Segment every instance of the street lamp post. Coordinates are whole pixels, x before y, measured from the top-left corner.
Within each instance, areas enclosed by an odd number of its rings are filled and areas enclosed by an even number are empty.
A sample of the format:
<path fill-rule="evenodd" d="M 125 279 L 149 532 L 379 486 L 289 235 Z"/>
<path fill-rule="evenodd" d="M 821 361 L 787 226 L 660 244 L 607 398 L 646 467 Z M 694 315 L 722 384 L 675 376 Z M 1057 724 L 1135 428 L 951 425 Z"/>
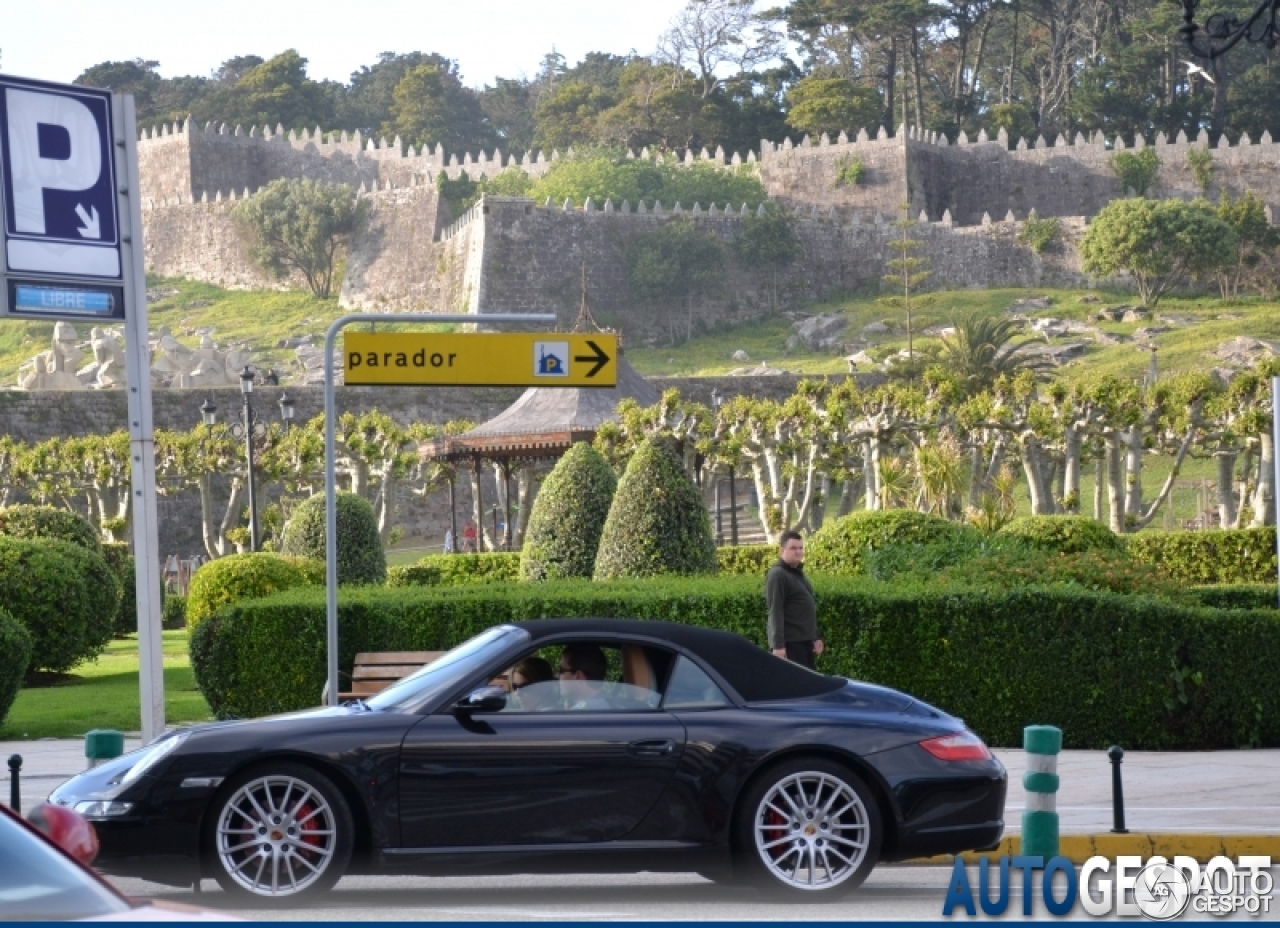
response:
<path fill-rule="evenodd" d="M 280 407 L 281 415 L 284 426 L 286 432 L 290 430 L 292 426 L 295 412 L 294 407 L 294 401 L 286 392 L 281 395 L 278 403 Z"/>
<path fill-rule="evenodd" d="M 256 420 L 251 400 L 255 376 L 253 371 L 247 364 L 240 375 L 241 388 L 243 401 L 241 430 L 245 441 L 247 464 L 247 487 L 249 498 L 250 520 L 250 551 L 257 552 L 260 548 L 259 520 L 257 502 L 255 468 L 254 443 L 255 432 L 261 424 Z M 233 425 L 233 435 L 236 430 Z"/>

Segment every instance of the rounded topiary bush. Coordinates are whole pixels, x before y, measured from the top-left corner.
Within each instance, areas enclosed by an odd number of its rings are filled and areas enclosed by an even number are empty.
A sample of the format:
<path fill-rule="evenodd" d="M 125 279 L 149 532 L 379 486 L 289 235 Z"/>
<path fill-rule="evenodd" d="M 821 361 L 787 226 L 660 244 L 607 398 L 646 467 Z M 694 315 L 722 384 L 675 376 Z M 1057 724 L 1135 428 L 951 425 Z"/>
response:
<path fill-rule="evenodd" d="M 220 609 L 244 599 L 255 599 L 299 586 L 307 586 L 313 582 L 299 560 L 263 551 L 256 554 L 230 554 L 202 565 L 191 579 L 191 586 L 187 588 L 187 631 L 194 635 L 199 624 Z"/>
<path fill-rule="evenodd" d="M 386 560 L 375 513 L 368 502 L 356 494 L 338 493 L 337 498 L 337 571 L 339 584 L 384 584 L 387 576 Z M 283 554 L 324 561 L 326 556 L 325 509 L 325 495 L 317 494 L 299 504 L 285 527 L 281 547 Z"/>
<path fill-rule="evenodd" d="M 186 606 L 187 598 L 180 594 L 168 593 L 164 598 L 162 608 L 162 628 L 169 630 L 182 629 L 186 627 Z"/>
<path fill-rule="evenodd" d="M 806 566 L 814 570 L 838 574 L 852 575 L 861 572 L 864 552 L 892 545 L 928 545 L 954 540 L 974 530 L 934 515 L 906 509 L 901 510 L 859 511 L 829 522 L 811 536 L 806 545 Z"/>
<path fill-rule="evenodd" d="M 72 543 L 96 552 L 100 550 L 99 534 L 92 524 L 83 517 L 71 511 L 51 506 L 19 504 L 0 508 L 0 535 L 27 539 L 40 538 L 52 538 Z"/>
<path fill-rule="evenodd" d="M 562 457 L 542 484 L 535 498 L 521 554 L 520 578 L 524 580 L 545 580 L 592 576 L 601 536 L 617 486 L 617 477 L 602 455 L 589 444 L 579 441 Z"/>
<path fill-rule="evenodd" d="M 30 634 L 32 650 L 29 669 L 62 673 L 97 655 L 109 640 L 118 600 L 118 589 L 114 578 L 100 557 L 74 544 L 50 539 L 23 539 L 0 536 L 0 603 Z M 92 591 L 90 583 L 104 584 L 106 589 Z"/>
<path fill-rule="evenodd" d="M 602 580 L 627 577 L 645 577 L 666 574 L 716 573 L 717 559 L 708 513 L 700 493 L 669 446 L 662 440 L 646 439 L 633 455 L 619 483 L 603 529 L 595 564 L 594 578 Z"/>
<path fill-rule="evenodd" d="M 1038 549 L 1070 554 L 1099 550 L 1108 551 L 1123 551 L 1123 541 L 1104 524 L 1086 516 L 1070 515 L 1041 515 L 1016 518 L 1000 530 L 1002 534 L 1017 538 Z"/>
<path fill-rule="evenodd" d="M 116 635 L 116 629 L 122 601 L 121 584 L 117 574 L 100 554 L 71 543 L 48 539 L 43 543 L 59 546 L 61 553 L 73 563 L 75 571 L 83 578 L 89 604 L 89 609 L 86 616 L 86 642 L 92 653 L 88 656 L 97 656 Z"/>
<path fill-rule="evenodd" d="M 21 685 L 27 670 L 32 652 L 32 638 L 24 627 L 4 609 L 0 607 L 0 725 L 3 723 Z"/>

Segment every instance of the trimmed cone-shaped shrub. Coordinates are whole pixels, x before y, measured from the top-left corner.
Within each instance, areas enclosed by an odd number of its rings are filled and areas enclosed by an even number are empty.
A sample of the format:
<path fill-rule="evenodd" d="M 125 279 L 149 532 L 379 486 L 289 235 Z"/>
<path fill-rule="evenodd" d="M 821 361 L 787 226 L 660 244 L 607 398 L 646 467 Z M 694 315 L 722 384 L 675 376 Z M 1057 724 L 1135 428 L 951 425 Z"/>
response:
<path fill-rule="evenodd" d="M 0 536 L 0 604 L 29 632 L 32 648 L 29 669 L 62 673 L 97 655 L 109 641 L 119 593 L 114 577 L 100 557 L 74 544 L 51 539 L 23 539 Z M 101 589 L 90 589 L 96 583 Z"/>
<path fill-rule="evenodd" d="M 1113 551 L 1123 551 L 1123 540 L 1102 523 L 1086 516 L 1072 515 L 1041 515 L 1016 518 L 1000 530 L 1002 534 L 1018 538 L 1032 546 L 1047 551 L 1073 554 L 1096 550 Z"/>
<path fill-rule="evenodd" d="M 601 536 L 617 486 L 617 477 L 602 455 L 588 443 L 578 442 L 562 457 L 542 484 L 535 498 L 521 554 L 520 579 L 537 581 L 592 576 Z"/>
<path fill-rule="evenodd" d="M 103 543 L 102 548 L 102 555 L 115 574 L 120 584 L 120 602 L 114 624 L 114 638 L 122 638 L 136 633 L 138 625 L 136 587 L 136 562 L 127 544 L 121 543 Z M 159 594 L 163 615 L 167 601 L 163 577 L 159 581 Z"/>
<path fill-rule="evenodd" d="M 813 570 L 853 576 L 861 571 L 864 552 L 891 545 L 912 544 L 926 545 L 954 539 L 965 532 L 974 530 L 937 516 L 906 509 L 902 510 L 859 511 L 829 522 L 812 535 L 806 546 L 806 566 Z"/>
<path fill-rule="evenodd" d="M 675 454 L 665 442 L 647 438 L 632 457 L 619 483 L 603 529 L 596 559 L 594 577 L 598 580 L 671 574 L 715 573 L 717 569 L 716 553 L 708 513 L 699 491 L 684 470 Z"/>
<path fill-rule="evenodd" d="M 299 560 L 272 553 L 262 552 L 231 555 L 201 565 L 192 578 L 186 602 L 186 622 L 191 636 L 199 624 L 221 609 L 242 600 L 259 598 L 281 591 L 307 585 L 314 582 Z"/>
<path fill-rule="evenodd" d="M 27 539 L 40 538 L 52 538 L 76 544 L 95 552 L 100 552 L 99 534 L 90 522 L 75 512 L 51 506 L 20 504 L 0 508 L 0 535 Z"/>
<path fill-rule="evenodd" d="M 32 643 L 30 635 L 23 626 L 4 609 L 0 607 L 0 725 L 2 725 L 23 681 L 32 653 Z"/>
<path fill-rule="evenodd" d="M 340 492 L 337 496 L 337 571 L 339 584 L 384 584 L 387 576 L 386 559 L 374 511 L 371 505 L 359 495 Z M 299 504 L 284 530 L 281 548 L 283 554 L 324 561 L 326 557 L 325 496 L 318 493 Z"/>

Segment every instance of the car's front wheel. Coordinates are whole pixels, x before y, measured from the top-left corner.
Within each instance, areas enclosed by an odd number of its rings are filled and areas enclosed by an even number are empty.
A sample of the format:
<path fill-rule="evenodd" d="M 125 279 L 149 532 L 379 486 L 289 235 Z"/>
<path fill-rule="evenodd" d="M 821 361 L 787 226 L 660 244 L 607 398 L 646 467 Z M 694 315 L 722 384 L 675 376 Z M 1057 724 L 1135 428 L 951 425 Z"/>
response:
<path fill-rule="evenodd" d="M 755 886 L 782 891 L 796 898 L 824 899 L 839 896 L 858 887 L 877 863 L 882 836 L 880 811 L 871 792 L 859 777 L 842 765 L 820 758 L 802 758 L 782 763 L 765 774 L 750 787 L 740 807 L 737 828 L 737 859 Z"/>
<path fill-rule="evenodd" d="M 282 763 L 245 772 L 225 785 L 216 804 L 206 846 L 214 862 L 214 874 L 221 887 L 230 894 L 254 900 L 292 900 L 325 892 L 343 875 L 351 855 L 354 829 L 352 816 L 340 792 L 327 777 L 304 765 Z"/>

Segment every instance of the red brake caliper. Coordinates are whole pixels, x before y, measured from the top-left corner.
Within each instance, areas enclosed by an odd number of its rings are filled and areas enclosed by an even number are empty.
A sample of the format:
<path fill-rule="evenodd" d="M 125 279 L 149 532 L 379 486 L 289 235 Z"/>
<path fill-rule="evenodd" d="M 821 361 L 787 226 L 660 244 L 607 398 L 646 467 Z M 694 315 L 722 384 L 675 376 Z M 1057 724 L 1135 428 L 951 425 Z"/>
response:
<path fill-rule="evenodd" d="M 765 813 L 765 833 L 774 832 L 773 836 L 767 840 L 773 841 L 783 837 L 790 824 L 787 818 L 771 808 Z M 767 849 L 772 858 L 777 859 L 788 850 L 786 844 L 779 844 Z"/>

